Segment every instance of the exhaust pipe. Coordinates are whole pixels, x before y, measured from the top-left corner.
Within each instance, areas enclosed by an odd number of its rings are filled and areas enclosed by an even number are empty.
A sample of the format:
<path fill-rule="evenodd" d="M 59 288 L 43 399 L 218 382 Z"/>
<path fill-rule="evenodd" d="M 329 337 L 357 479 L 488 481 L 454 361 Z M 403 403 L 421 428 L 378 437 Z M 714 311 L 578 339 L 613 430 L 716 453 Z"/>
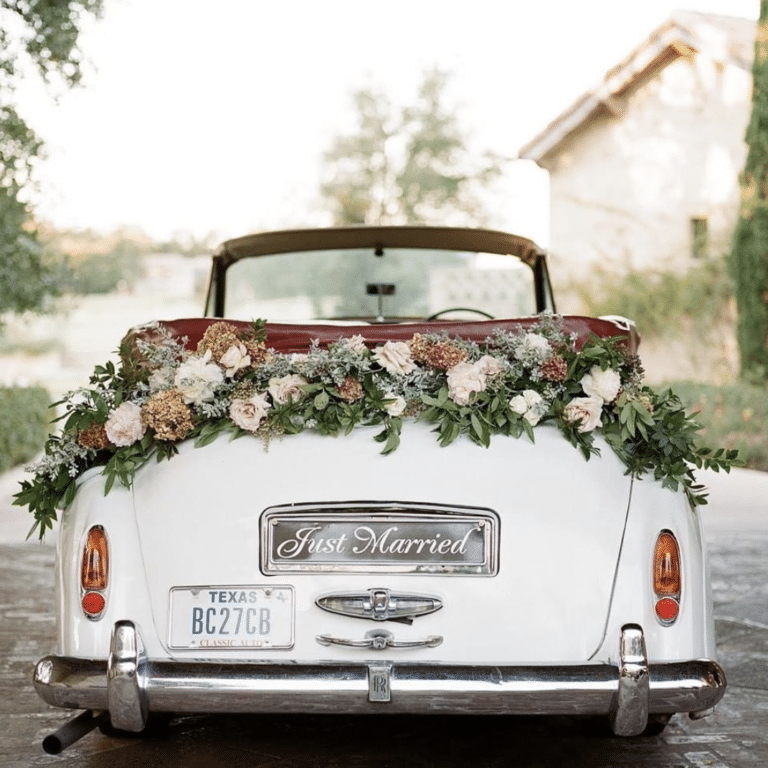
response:
<path fill-rule="evenodd" d="M 59 753 L 90 732 L 99 725 L 108 722 L 109 714 L 107 710 L 101 711 L 86 710 L 53 733 L 43 738 L 42 747 L 45 753 L 54 755 Z"/>

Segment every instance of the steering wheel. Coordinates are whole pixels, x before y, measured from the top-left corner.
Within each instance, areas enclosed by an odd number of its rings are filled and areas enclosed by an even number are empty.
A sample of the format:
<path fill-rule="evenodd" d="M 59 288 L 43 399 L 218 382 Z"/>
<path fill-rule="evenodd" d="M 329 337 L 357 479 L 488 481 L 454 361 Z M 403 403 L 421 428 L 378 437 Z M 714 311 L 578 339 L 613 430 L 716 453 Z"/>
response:
<path fill-rule="evenodd" d="M 492 315 L 482 310 L 464 307 L 454 307 L 441 310 L 425 318 L 426 322 L 434 321 L 444 314 L 451 312 L 460 311 L 476 313 L 488 319 L 496 319 Z"/>

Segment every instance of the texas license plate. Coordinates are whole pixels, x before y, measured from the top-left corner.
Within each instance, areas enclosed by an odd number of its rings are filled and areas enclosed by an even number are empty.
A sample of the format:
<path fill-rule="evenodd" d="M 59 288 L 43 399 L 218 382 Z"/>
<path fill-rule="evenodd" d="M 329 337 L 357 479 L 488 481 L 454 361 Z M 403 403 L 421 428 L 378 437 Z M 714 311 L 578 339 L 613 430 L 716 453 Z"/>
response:
<path fill-rule="evenodd" d="M 292 647 L 294 640 L 294 592 L 291 586 L 214 586 L 210 587 L 175 587 L 170 590 L 170 647 L 176 649 L 223 650 L 254 649 L 283 649 Z"/>

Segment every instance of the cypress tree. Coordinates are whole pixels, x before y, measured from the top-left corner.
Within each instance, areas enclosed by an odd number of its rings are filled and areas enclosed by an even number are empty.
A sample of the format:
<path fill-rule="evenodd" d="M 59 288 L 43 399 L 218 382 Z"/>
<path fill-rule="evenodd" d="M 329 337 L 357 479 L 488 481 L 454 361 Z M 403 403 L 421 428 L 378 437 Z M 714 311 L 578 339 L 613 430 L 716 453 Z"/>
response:
<path fill-rule="evenodd" d="M 755 45 L 755 56 L 753 66 L 753 87 L 751 119 L 746 132 L 748 151 L 741 179 L 741 207 L 739 220 L 735 230 L 729 264 L 734 284 L 738 310 L 738 323 L 737 334 L 741 357 L 741 375 L 750 378 L 768 379 L 768 0 L 761 0 Z"/>

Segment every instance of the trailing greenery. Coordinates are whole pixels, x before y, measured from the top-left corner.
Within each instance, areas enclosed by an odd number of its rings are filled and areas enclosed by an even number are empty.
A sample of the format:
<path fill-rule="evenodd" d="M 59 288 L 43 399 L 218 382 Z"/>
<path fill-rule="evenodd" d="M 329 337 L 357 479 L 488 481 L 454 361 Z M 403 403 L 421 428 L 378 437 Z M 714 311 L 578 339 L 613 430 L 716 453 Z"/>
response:
<path fill-rule="evenodd" d="M 390 341 L 371 349 L 362 336 L 342 337 L 322 349 L 315 341 L 304 354 L 277 354 L 265 346 L 265 323 L 258 321 L 246 332 L 224 321 L 210 324 L 194 352 L 158 323 L 122 345 L 120 366 L 109 363 L 96 369 L 88 386 L 65 397 L 62 433 L 50 437 L 31 481 L 24 481 L 14 503 L 29 507 L 41 538 L 57 517 L 57 508 L 74 500 L 80 475 L 92 467 L 103 467 L 106 493 L 117 483 L 129 488 L 138 469 L 149 461 L 172 458 L 183 439 L 203 447 L 225 433 L 237 438 L 251 433 L 267 441 L 277 435 L 292 435 L 307 430 L 330 436 L 347 434 L 360 425 L 380 428 L 375 436 L 385 455 L 398 449 L 404 418 L 433 424 L 439 445 L 448 446 L 462 435 L 486 449 L 497 436 L 534 438 L 537 425 L 553 425 L 587 460 L 600 453 L 594 434 L 600 432 L 631 474 L 652 476 L 670 489 L 684 491 L 692 505 L 707 503 L 703 488 L 695 483 L 693 468 L 727 469 L 738 462 L 736 450 L 702 448 L 695 440 L 699 426 L 671 391 L 656 392 L 643 385 L 639 359 L 626 351 L 626 338 L 589 338 L 581 346 L 556 315 L 544 314 L 534 326 L 510 331 L 495 329 L 482 343 L 435 333 L 415 334 L 407 341 Z"/>
<path fill-rule="evenodd" d="M 702 426 L 698 440 L 739 451 L 739 457 L 747 468 L 768 471 L 768 401 L 765 384 L 740 381 L 731 385 L 719 386 L 690 382 L 674 382 L 674 389 L 687 409 L 692 410 L 696 419 Z"/>
<path fill-rule="evenodd" d="M 50 398 L 46 390 L 40 387 L 12 387 L 0 386 L 0 423 L 3 427 L 0 431 L 0 472 L 4 472 L 17 465 L 30 461 L 39 453 L 47 435 L 50 421 L 48 405 Z"/>
<path fill-rule="evenodd" d="M 730 303 L 734 297 L 724 258 L 710 258 L 682 274 L 661 270 L 630 270 L 619 275 L 598 268 L 589 282 L 576 285 L 575 290 L 588 316 L 621 315 L 632 319 L 643 335 L 665 337 L 677 336 L 682 331 L 691 328 L 703 333 L 711 326 L 728 320 Z"/>
<path fill-rule="evenodd" d="M 737 334 L 740 349 L 742 374 L 768 379 L 768 0 L 761 0 L 753 66 L 752 112 L 746 135 L 748 151 L 741 179 L 742 195 L 740 216 L 735 233 L 729 262 L 736 289 L 736 296 L 739 316 Z"/>

